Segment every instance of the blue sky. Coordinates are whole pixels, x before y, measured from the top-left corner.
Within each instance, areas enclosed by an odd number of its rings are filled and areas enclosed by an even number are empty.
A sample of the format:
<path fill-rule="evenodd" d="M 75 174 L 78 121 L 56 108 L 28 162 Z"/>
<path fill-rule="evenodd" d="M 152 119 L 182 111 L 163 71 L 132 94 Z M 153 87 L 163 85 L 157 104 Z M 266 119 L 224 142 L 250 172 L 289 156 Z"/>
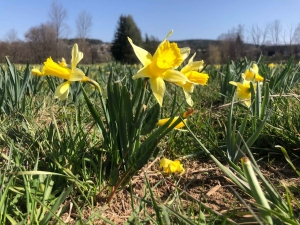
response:
<path fill-rule="evenodd" d="M 242 0 L 211 0 L 207 1 L 201 0 L 65 0 L 59 1 L 67 11 L 68 15 L 65 21 L 69 28 L 66 34 L 68 38 L 72 38 L 76 36 L 76 19 L 82 10 L 86 10 L 92 17 L 93 24 L 89 37 L 99 39 L 108 42 L 112 41 L 120 14 L 126 15 L 130 14 L 142 32 L 143 38 L 146 33 L 162 40 L 170 30 L 175 30 L 170 40 L 196 39 L 216 39 L 221 33 L 225 33 L 232 28 L 238 26 L 238 24 L 244 25 L 246 38 L 248 36 L 247 32 L 253 25 L 257 25 L 262 28 L 268 23 L 277 19 L 281 22 L 283 29 L 287 29 L 290 25 L 296 27 L 300 22 L 300 0 L 254 0 L 250 1 Z M 20 39 L 24 39 L 24 35 L 31 27 L 36 26 L 49 21 L 48 11 L 49 12 L 52 0 L 0 0 L 0 40 L 4 40 L 7 33 L 12 29 L 16 30 Z"/>

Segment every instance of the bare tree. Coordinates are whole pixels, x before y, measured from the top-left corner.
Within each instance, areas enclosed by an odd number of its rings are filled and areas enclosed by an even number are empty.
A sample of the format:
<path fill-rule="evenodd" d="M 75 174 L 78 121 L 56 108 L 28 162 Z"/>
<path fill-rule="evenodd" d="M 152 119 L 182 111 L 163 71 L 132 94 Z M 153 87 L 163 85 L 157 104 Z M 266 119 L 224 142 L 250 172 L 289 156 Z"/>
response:
<path fill-rule="evenodd" d="M 296 28 L 295 27 L 294 37 L 294 41 L 296 44 L 300 44 L 300 22 Z"/>
<path fill-rule="evenodd" d="M 15 29 L 11 29 L 6 35 L 6 40 L 8 43 L 12 43 L 18 41 L 18 37 L 17 32 Z"/>
<path fill-rule="evenodd" d="M 294 53 L 293 52 L 293 44 L 296 43 L 297 29 L 296 27 L 291 24 L 287 27 L 287 30 L 284 30 L 283 35 L 282 37 L 285 45 L 288 46 L 289 46 L 290 54 Z"/>
<path fill-rule="evenodd" d="M 33 61 L 37 63 L 42 63 L 45 59 L 53 54 L 55 50 L 55 48 L 56 42 L 55 44 L 56 31 L 52 24 L 41 24 L 40 26 L 32 27 L 24 34 L 32 54 L 31 57 L 31 61 Z"/>
<path fill-rule="evenodd" d="M 280 42 L 280 37 L 282 30 L 282 28 L 280 20 L 276 20 L 274 21 L 270 24 L 269 31 L 273 45 L 277 46 Z"/>
<path fill-rule="evenodd" d="M 78 37 L 79 38 L 83 40 L 87 38 L 91 30 L 92 24 L 92 16 L 84 10 L 83 10 L 78 16 L 76 20 L 77 35 Z"/>
<path fill-rule="evenodd" d="M 54 0 L 51 5 L 50 12 L 49 10 L 49 15 L 50 21 L 56 32 L 56 59 L 58 56 L 59 46 L 59 38 L 61 38 L 62 33 L 65 28 L 67 27 L 65 23 L 64 22 L 67 16 L 67 12 L 66 10 L 61 3 L 56 0 Z"/>

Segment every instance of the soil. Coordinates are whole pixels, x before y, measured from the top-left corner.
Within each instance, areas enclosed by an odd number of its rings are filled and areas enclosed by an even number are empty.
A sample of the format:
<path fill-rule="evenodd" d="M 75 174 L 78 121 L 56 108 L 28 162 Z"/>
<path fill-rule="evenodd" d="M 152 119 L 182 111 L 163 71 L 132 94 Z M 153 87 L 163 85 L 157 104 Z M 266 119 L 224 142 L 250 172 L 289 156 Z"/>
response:
<path fill-rule="evenodd" d="M 254 200 L 234 185 L 212 161 L 206 158 L 183 161 L 185 173 L 181 175 L 165 176 L 158 169 L 159 159 L 154 160 L 141 170 L 139 174 L 132 179 L 133 196 L 135 210 L 141 204 L 142 200 L 148 201 L 144 211 L 139 213 L 139 218 L 142 224 L 154 224 L 148 220 L 151 217 L 155 218 L 155 211 L 152 205 L 150 195 L 145 176 L 147 176 L 148 182 L 152 189 L 155 200 L 158 205 L 162 203 L 165 205 L 170 204 L 170 208 L 178 212 L 189 212 L 193 215 L 189 218 L 198 218 L 200 209 L 206 218 L 210 213 L 206 207 L 218 214 L 220 219 L 227 217 L 232 223 L 241 224 L 255 224 L 252 216 L 249 212 L 245 205 L 249 206 Z M 100 195 L 96 202 L 96 207 L 92 210 L 88 208 L 84 210 L 84 217 L 91 220 L 93 224 L 109 224 L 102 219 L 106 218 L 116 224 L 124 224 L 129 219 L 132 214 L 132 210 L 130 190 L 129 186 L 116 194 L 109 204 Z M 264 175 L 275 187 L 284 199 L 285 193 L 285 189 L 283 185 L 286 185 L 293 194 L 296 201 L 300 201 L 300 193 L 292 191 L 299 190 L 300 182 L 300 178 L 287 162 L 280 159 L 275 159 L 270 162 L 259 161 L 259 165 L 261 170 Z M 69 213 L 65 213 L 62 218 L 67 224 L 74 224 L 75 220 L 78 215 L 74 206 Z M 102 218 L 95 217 L 91 219 L 96 211 Z M 252 211 L 258 212 L 252 205 Z M 244 202 L 239 200 L 238 195 Z M 299 216 L 300 212 L 295 212 Z M 300 170 L 300 166 L 296 169 Z"/>

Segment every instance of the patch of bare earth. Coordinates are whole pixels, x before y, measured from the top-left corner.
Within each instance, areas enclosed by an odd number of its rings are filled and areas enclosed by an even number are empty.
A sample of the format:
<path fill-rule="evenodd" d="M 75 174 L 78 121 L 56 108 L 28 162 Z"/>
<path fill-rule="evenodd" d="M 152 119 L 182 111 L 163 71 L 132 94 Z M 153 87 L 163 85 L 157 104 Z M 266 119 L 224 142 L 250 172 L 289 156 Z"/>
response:
<path fill-rule="evenodd" d="M 236 193 L 247 203 L 254 202 L 251 198 L 239 190 L 223 173 L 211 160 L 203 159 L 193 160 L 184 162 L 184 166 L 186 170 L 184 174 L 180 176 L 163 176 L 158 169 L 158 160 L 148 164 L 145 168 L 143 168 L 137 176 L 133 177 L 132 182 L 135 210 L 141 203 L 141 198 L 149 201 L 145 208 L 146 212 L 143 211 L 138 214 L 141 220 L 145 219 L 144 224 L 151 224 L 151 221 L 146 221 L 147 218 L 151 216 L 155 219 L 155 212 L 151 204 L 151 200 L 145 179 L 145 173 L 152 188 L 157 204 L 162 203 L 167 204 L 173 201 L 170 207 L 179 212 L 186 212 L 193 209 L 193 216 L 197 218 L 200 210 L 207 216 L 208 212 L 205 208 L 206 206 L 222 217 L 222 215 L 227 216 L 234 221 L 238 221 L 239 225 L 243 222 L 251 220 L 251 216 L 243 203 L 237 198 Z M 108 205 L 105 200 L 99 196 L 97 205 L 93 210 L 86 208 L 83 212 L 86 219 L 90 218 L 96 210 L 102 218 L 93 217 L 93 224 L 109 224 L 102 219 L 105 218 L 117 224 L 124 224 L 132 214 L 132 205 L 130 191 L 129 187 L 118 192 Z M 300 179 L 285 161 L 276 160 L 270 165 L 264 162 L 260 162 L 260 168 L 264 175 L 273 184 L 284 198 L 285 191 L 283 187 L 283 183 L 289 187 L 291 191 L 300 185 Z M 73 212 L 64 214 L 62 219 L 69 224 L 74 224 L 75 220 L 78 215 L 73 207 Z M 300 201 L 299 193 L 294 193 L 296 199 Z M 176 197 L 176 193 L 180 193 L 180 197 Z"/>

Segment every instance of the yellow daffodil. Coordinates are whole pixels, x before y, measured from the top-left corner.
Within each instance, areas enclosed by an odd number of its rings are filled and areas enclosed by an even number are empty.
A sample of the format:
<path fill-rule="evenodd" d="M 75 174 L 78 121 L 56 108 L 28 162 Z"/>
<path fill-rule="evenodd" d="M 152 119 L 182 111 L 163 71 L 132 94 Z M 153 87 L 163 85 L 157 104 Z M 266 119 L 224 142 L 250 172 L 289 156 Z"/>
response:
<path fill-rule="evenodd" d="M 190 93 L 192 93 L 194 89 L 194 85 L 206 85 L 209 77 L 209 75 L 205 73 L 201 73 L 197 71 L 202 71 L 204 62 L 203 60 L 194 62 L 193 60 L 196 54 L 195 52 L 194 54 L 189 60 L 188 64 L 184 66 L 181 70 L 182 73 L 187 77 L 190 82 L 187 82 L 183 84 L 181 83 L 176 83 L 183 88 L 185 96 L 187 103 L 191 106 L 193 106 L 193 101 L 192 101 Z"/>
<path fill-rule="evenodd" d="M 64 59 L 59 64 L 54 62 L 50 56 L 44 63 L 44 66 L 42 72 L 35 68 L 32 70 L 32 74 L 39 76 L 43 76 L 47 75 L 54 76 L 67 80 L 67 81 L 58 86 L 55 92 L 54 98 L 60 98 L 58 99 L 62 100 L 66 99 L 68 95 L 71 82 L 72 81 L 76 81 L 87 82 L 91 80 L 87 77 L 86 77 L 82 70 L 76 67 L 79 62 L 83 57 L 83 53 L 79 51 L 78 47 L 79 46 L 75 43 L 72 49 L 72 54 L 71 69 L 70 69 L 66 67 L 67 65 Z"/>
<path fill-rule="evenodd" d="M 160 168 L 162 168 L 163 173 L 169 174 L 172 173 L 176 173 L 183 174 L 185 170 L 179 160 L 175 160 L 173 161 L 166 158 L 162 158 L 160 161 Z"/>
<path fill-rule="evenodd" d="M 271 63 L 267 66 L 271 69 L 273 69 L 275 66 L 275 64 L 273 63 Z"/>
<path fill-rule="evenodd" d="M 184 84 L 189 81 L 186 76 L 179 71 L 175 70 L 184 60 L 189 54 L 191 48 L 179 48 L 176 43 L 171 43 L 165 39 L 172 34 L 172 30 L 162 42 L 161 42 L 153 56 L 147 51 L 135 45 L 132 40 L 128 36 L 128 39 L 136 55 L 140 61 L 144 66 L 132 77 L 133 79 L 144 78 L 149 78 L 151 88 L 155 97 L 160 105 L 161 107 L 163 102 L 163 98 L 166 88 L 164 80 L 173 83 L 179 82 Z"/>
<path fill-rule="evenodd" d="M 160 119 L 157 124 L 158 126 L 162 126 L 167 122 L 168 122 L 170 118 L 163 118 L 165 119 Z M 186 119 L 183 120 L 184 122 L 180 122 L 179 124 L 174 127 L 174 129 L 180 129 L 186 125 L 183 123 L 186 122 Z M 174 117 L 174 118 L 170 125 L 168 126 L 171 126 L 178 118 L 179 117 Z"/>
<path fill-rule="evenodd" d="M 248 71 L 247 69 L 245 73 L 245 79 L 248 81 L 252 81 L 261 82 L 265 79 L 260 75 L 259 74 L 259 69 L 257 65 L 258 64 L 253 63 L 252 68 L 251 67 Z"/>
<path fill-rule="evenodd" d="M 230 81 L 229 83 L 235 86 L 237 86 L 236 99 L 240 100 L 244 100 L 244 102 L 249 108 L 251 104 L 251 94 L 250 85 L 250 81 L 245 80 L 244 79 L 242 83 L 238 82 Z M 256 84 L 253 84 L 254 88 L 254 91 L 256 88 Z"/>

